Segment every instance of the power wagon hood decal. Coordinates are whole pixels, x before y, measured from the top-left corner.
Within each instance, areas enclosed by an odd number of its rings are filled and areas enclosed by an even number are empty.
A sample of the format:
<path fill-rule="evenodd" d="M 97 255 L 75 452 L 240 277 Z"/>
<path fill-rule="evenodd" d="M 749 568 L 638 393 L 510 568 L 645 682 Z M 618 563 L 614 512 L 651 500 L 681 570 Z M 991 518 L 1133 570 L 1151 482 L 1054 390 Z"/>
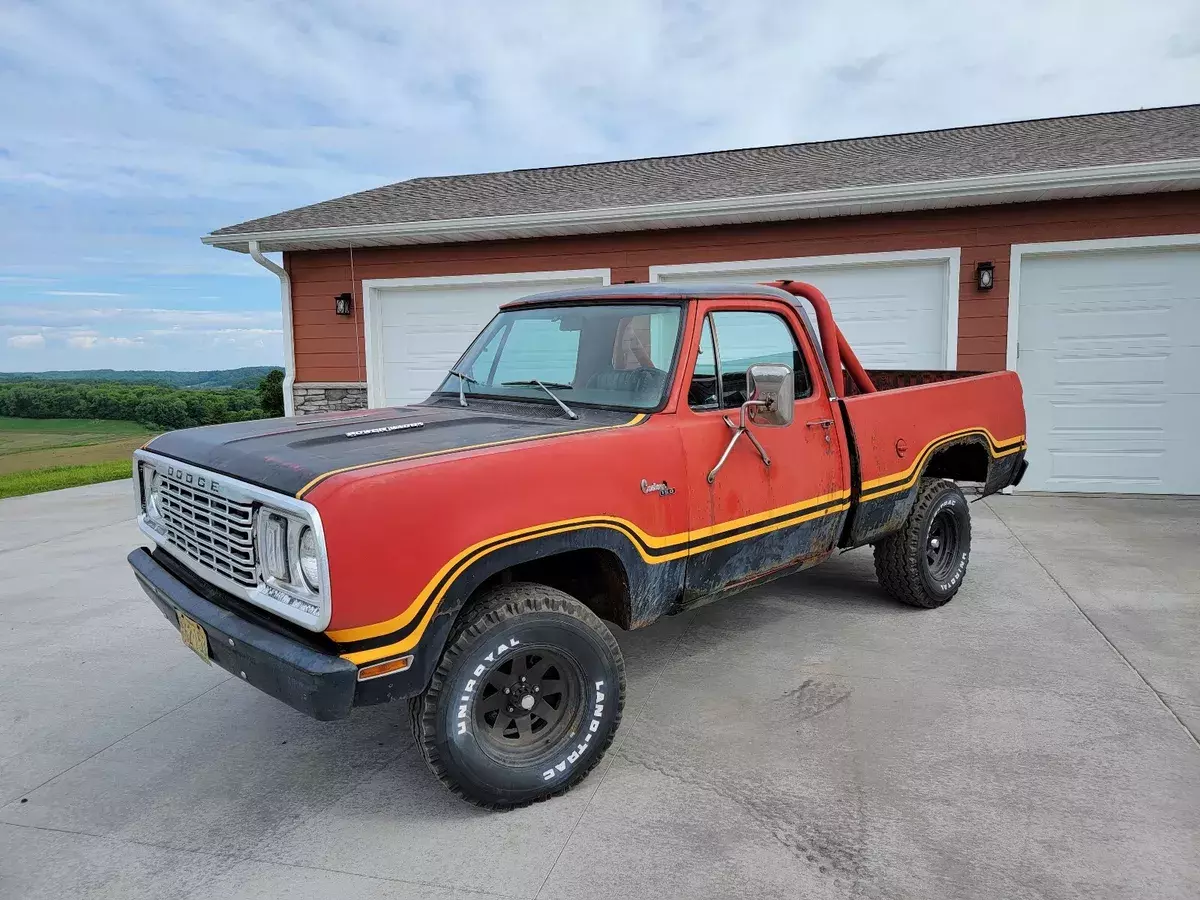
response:
<path fill-rule="evenodd" d="M 642 418 L 627 412 L 579 409 L 579 420 L 495 412 L 479 406 L 465 408 L 430 405 L 260 420 L 195 428 L 165 433 L 148 444 L 147 450 L 285 494 L 300 495 L 324 478 L 339 472 L 409 458 L 627 424 Z"/>

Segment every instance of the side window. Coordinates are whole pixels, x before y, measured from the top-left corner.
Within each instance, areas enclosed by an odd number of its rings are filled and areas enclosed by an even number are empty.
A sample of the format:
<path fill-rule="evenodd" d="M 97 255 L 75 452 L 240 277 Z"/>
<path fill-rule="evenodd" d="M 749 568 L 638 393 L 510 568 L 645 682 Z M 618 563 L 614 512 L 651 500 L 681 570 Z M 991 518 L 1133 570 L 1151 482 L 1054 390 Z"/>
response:
<path fill-rule="evenodd" d="M 786 321 L 777 314 L 766 312 L 727 311 L 712 313 L 712 319 L 715 327 L 721 377 L 721 406 L 725 408 L 738 408 L 746 399 L 746 369 L 755 363 L 783 363 L 794 370 L 796 398 L 808 397 L 812 391 L 811 381 L 802 354 Z"/>
<path fill-rule="evenodd" d="M 498 362 L 492 384 L 533 379 L 571 384 L 575 380 L 579 350 L 580 330 L 563 330 L 557 319 L 539 318 L 520 318 L 513 321 L 504 349 Z"/>
<path fill-rule="evenodd" d="M 689 406 L 695 409 L 719 409 L 716 369 L 716 361 L 710 319 L 706 316 L 701 335 L 699 353 L 688 393 Z"/>

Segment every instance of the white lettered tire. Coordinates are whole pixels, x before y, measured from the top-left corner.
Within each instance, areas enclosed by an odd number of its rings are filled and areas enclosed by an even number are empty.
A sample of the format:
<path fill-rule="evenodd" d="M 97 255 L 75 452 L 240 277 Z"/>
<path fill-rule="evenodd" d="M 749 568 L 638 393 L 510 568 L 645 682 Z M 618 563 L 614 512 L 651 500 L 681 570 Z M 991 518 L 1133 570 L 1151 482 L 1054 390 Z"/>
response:
<path fill-rule="evenodd" d="M 497 587 L 464 610 L 425 693 L 409 701 L 416 743 L 433 773 L 454 792 L 480 807 L 499 808 L 522 806 L 563 793 L 582 780 L 599 761 L 613 739 L 621 717 L 625 692 L 624 660 L 612 633 L 592 612 L 568 594 L 539 584 L 514 583 Z"/>
<path fill-rule="evenodd" d="M 941 607 L 953 598 L 963 583 L 969 561 L 971 538 L 970 507 L 960 488 L 952 480 L 931 478 L 921 478 L 912 509 L 901 528 L 875 545 L 874 558 L 878 580 L 887 592 L 897 600 L 913 606 L 930 609 Z"/>

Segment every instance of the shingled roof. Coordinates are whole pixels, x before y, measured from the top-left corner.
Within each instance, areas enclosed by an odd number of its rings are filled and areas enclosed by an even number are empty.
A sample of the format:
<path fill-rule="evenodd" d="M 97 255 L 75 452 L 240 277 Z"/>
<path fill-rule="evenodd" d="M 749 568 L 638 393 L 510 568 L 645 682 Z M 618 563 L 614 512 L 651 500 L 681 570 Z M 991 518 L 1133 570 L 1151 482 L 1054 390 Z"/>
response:
<path fill-rule="evenodd" d="M 990 187 L 1032 187 L 1036 196 L 1014 194 L 999 200 L 1037 199 L 1060 182 L 1054 174 L 1088 172 L 1096 175 L 1074 195 L 1128 192 L 1127 178 L 1108 178 L 1114 189 L 1106 191 L 1104 173 L 1160 175 L 1145 183 L 1145 190 L 1181 189 L 1198 185 L 1200 153 L 1200 105 L 1026 121 L 892 135 L 600 163 L 453 176 L 417 178 L 217 229 L 204 242 L 241 250 L 248 239 L 261 239 L 266 250 L 297 246 L 404 243 L 570 232 L 553 230 L 555 220 L 604 210 L 605 216 L 582 216 L 574 232 L 627 229 L 621 214 L 652 209 L 692 210 L 703 225 L 730 202 L 756 198 L 823 198 L 849 205 L 844 211 L 831 206 L 812 214 L 876 210 L 848 208 L 878 195 L 882 200 L 904 185 L 908 194 L 905 208 L 957 205 L 950 192 L 921 204 L 922 187 L 953 184 L 977 187 L 986 197 Z M 674 227 L 678 216 L 653 219 L 628 215 L 634 227 Z M 756 215 L 743 209 L 734 221 L 794 217 L 790 215 Z M 486 225 L 490 219 L 498 229 L 493 235 Z"/>

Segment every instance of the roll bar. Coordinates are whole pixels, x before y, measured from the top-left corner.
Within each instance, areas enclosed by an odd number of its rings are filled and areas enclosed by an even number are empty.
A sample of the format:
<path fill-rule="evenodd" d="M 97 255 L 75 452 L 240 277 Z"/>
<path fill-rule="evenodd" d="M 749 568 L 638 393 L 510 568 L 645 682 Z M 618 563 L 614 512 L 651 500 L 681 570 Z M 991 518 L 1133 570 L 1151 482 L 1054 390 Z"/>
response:
<path fill-rule="evenodd" d="M 828 300 L 816 286 L 802 282 L 787 280 L 780 280 L 766 284 L 807 300 L 814 309 L 823 352 L 833 383 L 835 396 L 844 397 L 845 389 L 843 367 L 849 372 L 854 383 L 860 392 L 871 393 L 877 390 L 866 371 L 835 322 Z"/>

